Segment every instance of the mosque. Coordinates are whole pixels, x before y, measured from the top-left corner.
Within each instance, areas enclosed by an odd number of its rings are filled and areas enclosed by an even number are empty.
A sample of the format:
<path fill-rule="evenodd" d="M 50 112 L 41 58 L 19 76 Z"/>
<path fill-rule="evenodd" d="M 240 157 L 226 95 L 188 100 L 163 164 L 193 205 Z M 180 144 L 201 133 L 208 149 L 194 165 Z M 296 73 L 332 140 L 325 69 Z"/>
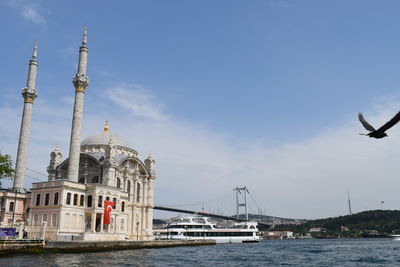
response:
<path fill-rule="evenodd" d="M 37 58 L 37 46 L 36 42 L 29 66 L 27 85 L 22 91 L 24 104 L 17 155 L 13 189 L 0 189 L 0 225 L 6 226 L 24 223 L 30 237 L 36 236 L 46 228 L 46 238 L 57 240 L 153 240 L 152 232 L 154 183 L 156 178 L 155 161 L 150 155 L 143 161 L 139 160 L 138 153 L 132 148 L 120 137 L 110 132 L 108 121 L 102 132 L 90 136 L 80 141 L 84 104 L 84 95 L 89 82 L 86 72 L 88 51 L 87 42 L 87 32 L 85 28 L 79 54 L 78 72 L 73 79 L 75 93 L 69 153 L 69 157 L 65 159 L 58 148 L 51 152 L 49 166 L 47 167 L 48 181 L 44 182 L 33 183 L 30 191 L 24 188 L 24 181 L 30 125 L 33 104 L 37 94 L 35 86 L 38 63 Z"/>

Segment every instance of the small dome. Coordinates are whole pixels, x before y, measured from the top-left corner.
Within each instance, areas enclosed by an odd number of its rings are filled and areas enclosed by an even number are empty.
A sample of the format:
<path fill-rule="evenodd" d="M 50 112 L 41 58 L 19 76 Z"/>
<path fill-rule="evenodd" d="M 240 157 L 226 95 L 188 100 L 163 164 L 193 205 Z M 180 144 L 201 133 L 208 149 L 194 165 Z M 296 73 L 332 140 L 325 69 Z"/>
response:
<path fill-rule="evenodd" d="M 129 148 L 129 146 L 127 142 L 117 135 L 113 134 L 108 131 L 104 132 L 92 135 L 86 138 L 81 142 L 81 146 L 92 145 L 106 145 L 108 144 L 111 136 L 112 144 Z"/>

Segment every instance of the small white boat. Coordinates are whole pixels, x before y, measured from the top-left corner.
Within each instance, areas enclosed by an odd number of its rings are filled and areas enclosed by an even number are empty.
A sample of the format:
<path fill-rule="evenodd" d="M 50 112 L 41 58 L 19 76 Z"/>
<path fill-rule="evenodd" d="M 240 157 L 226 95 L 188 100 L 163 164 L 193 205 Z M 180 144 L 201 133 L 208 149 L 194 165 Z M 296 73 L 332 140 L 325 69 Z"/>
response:
<path fill-rule="evenodd" d="M 173 220 L 162 230 L 155 230 L 155 239 L 160 240 L 185 240 L 208 239 L 212 239 L 216 240 L 216 243 L 242 243 L 259 242 L 260 238 L 258 234 L 257 222 L 246 222 L 234 223 L 229 227 L 219 227 L 215 224 L 210 222 L 208 217 L 192 216 L 189 217 L 177 218 Z"/>
<path fill-rule="evenodd" d="M 398 234 L 393 234 L 389 236 L 393 238 L 393 240 L 400 241 L 400 235 Z"/>

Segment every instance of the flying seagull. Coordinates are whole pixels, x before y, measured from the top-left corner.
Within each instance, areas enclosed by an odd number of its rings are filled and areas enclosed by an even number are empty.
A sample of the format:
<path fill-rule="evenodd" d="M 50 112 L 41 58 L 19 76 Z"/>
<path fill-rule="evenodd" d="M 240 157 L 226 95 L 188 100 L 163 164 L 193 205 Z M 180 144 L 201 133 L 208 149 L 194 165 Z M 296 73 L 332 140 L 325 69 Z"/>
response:
<path fill-rule="evenodd" d="M 378 129 L 377 130 L 365 120 L 362 114 L 363 113 L 360 113 L 358 114 L 359 120 L 362 124 L 366 130 L 371 131 L 367 134 L 359 134 L 361 135 L 365 135 L 370 137 L 373 138 L 379 139 L 387 136 L 388 135 L 384 132 L 396 124 L 400 119 L 400 112 L 398 112 L 393 118 Z"/>

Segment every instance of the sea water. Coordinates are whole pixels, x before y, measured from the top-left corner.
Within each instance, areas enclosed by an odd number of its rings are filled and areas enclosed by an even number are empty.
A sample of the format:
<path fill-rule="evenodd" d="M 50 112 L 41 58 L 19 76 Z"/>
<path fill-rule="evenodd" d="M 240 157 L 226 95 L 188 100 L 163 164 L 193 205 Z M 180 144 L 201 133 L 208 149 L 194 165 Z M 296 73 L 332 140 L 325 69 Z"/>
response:
<path fill-rule="evenodd" d="M 80 253 L 51 253 L 29 254 L 18 254 L 0 257 L 0 266 L 33 266 L 37 267 L 52 266 L 66 267 L 79 266 L 92 267 L 145 266 L 240 266 L 400 266 L 400 241 L 389 239 L 328 239 L 322 240 L 313 239 L 309 240 L 264 240 L 259 243 L 239 244 L 221 244 L 210 246 L 177 247 L 152 249 L 140 249 L 104 252 Z"/>

